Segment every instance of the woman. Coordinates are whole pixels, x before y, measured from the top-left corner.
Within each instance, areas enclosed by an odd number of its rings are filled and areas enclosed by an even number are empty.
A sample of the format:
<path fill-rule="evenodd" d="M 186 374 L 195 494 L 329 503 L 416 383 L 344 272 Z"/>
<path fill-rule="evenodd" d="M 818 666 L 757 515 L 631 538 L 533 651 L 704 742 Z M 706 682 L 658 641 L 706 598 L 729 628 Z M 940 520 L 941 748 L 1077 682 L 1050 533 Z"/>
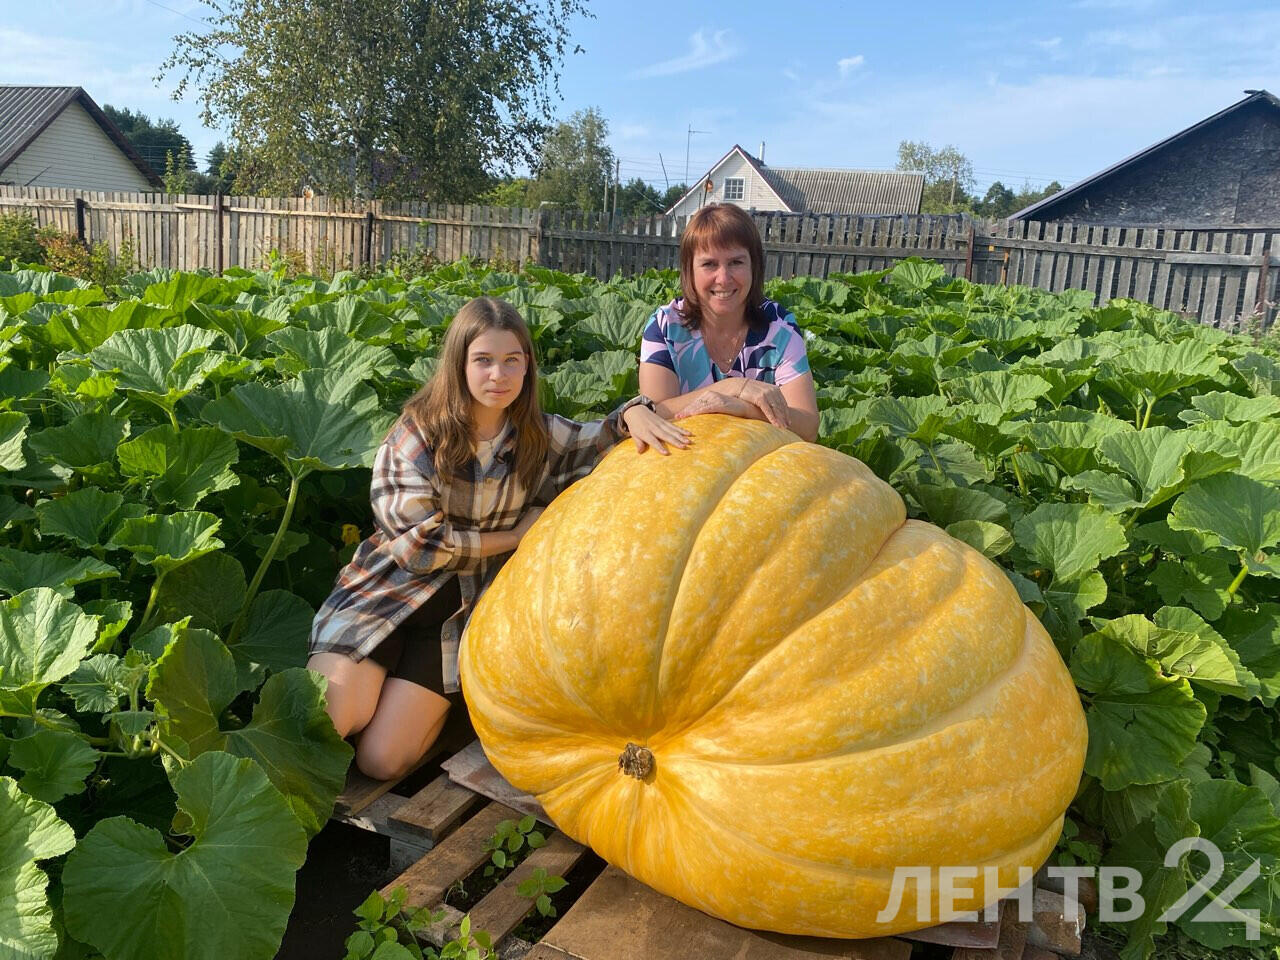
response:
<path fill-rule="evenodd" d="M 763 295 L 763 246 L 754 222 L 742 209 L 728 203 L 703 207 L 691 219 L 682 236 L 680 250 L 682 296 L 655 311 L 644 330 L 640 354 L 639 385 L 642 393 L 657 403 L 657 413 L 677 420 L 698 413 L 716 412 L 766 420 L 813 442 L 818 436 L 818 414 L 814 381 L 810 373 L 803 338 L 792 314 Z"/>

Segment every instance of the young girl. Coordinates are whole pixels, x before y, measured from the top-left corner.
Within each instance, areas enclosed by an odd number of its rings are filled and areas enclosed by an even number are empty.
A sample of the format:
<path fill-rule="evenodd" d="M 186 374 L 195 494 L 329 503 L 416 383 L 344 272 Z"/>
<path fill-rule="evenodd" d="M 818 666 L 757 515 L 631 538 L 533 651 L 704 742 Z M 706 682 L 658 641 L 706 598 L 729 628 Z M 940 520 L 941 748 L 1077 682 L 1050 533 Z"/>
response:
<path fill-rule="evenodd" d="M 600 454 L 629 432 L 640 449 L 688 446 L 688 432 L 656 415 L 648 398 L 636 396 L 602 421 L 581 423 L 541 412 L 538 401 L 536 364 L 528 331 L 517 310 L 503 301 L 483 296 L 463 305 L 447 331 L 435 374 L 409 401 L 376 455 L 370 492 L 376 530 L 358 548 L 313 622 L 308 667 L 328 677 L 327 709 L 341 737 L 360 732 L 355 761 L 364 774 L 377 779 L 398 778 L 414 766 L 438 736 L 452 702 L 460 702 L 456 655 L 462 629 L 477 598 L 541 512 L 542 506 L 591 470 Z"/>

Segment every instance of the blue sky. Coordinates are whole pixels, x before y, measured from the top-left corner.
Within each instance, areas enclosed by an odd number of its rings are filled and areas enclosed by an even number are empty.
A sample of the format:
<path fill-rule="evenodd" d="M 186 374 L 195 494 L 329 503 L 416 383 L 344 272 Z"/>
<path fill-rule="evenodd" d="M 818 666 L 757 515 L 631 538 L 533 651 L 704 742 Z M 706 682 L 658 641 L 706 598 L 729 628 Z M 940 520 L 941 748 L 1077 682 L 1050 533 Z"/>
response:
<path fill-rule="evenodd" d="M 765 162 L 779 166 L 891 168 L 903 138 L 955 145 L 973 161 L 980 191 L 996 178 L 1011 185 L 1078 180 L 1236 101 L 1246 87 L 1280 91 L 1280 20 L 1273 0 L 1228 0 L 1214 5 L 1166 0 L 1069 0 L 1059 3 L 1002 2 L 979 5 L 920 1 L 900 5 L 743 0 L 730 4 L 596 1 L 592 17 L 575 20 L 572 41 L 585 50 L 567 58 L 562 72 L 560 114 L 595 105 L 607 118 L 624 181 L 636 175 L 659 185 L 684 179 L 687 141 L 692 177 L 702 172 L 736 142 L 754 153 L 765 140 Z M 177 32 L 199 28 L 204 7 L 195 0 L 0 0 L 0 83 L 81 84 L 98 101 L 176 119 L 202 157 L 221 134 L 201 127 L 197 102 L 169 99 L 176 77 L 152 81 Z"/>

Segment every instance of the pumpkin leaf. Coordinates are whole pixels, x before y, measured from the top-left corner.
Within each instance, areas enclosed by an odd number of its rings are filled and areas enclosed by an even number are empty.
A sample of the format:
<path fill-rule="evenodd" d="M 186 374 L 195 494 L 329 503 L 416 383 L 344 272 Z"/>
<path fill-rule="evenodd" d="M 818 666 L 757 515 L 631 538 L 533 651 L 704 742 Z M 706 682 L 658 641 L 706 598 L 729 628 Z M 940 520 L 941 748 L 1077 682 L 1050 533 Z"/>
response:
<path fill-rule="evenodd" d="M 213 515 L 205 512 L 190 511 L 165 515 L 154 515 L 126 520 L 113 537 L 111 546 L 130 551 L 138 561 L 155 567 L 160 573 L 166 573 L 224 546 L 215 536 L 221 521 Z"/>
<path fill-rule="evenodd" d="M 272 675 L 262 688 L 250 723 L 239 729 L 222 729 L 221 715 L 240 690 L 233 655 L 217 637 L 203 630 L 186 630 L 169 646 L 153 669 L 147 694 L 164 720 L 164 729 L 187 743 L 193 756 L 220 750 L 255 760 L 282 792 L 309 836 L 323 827 L 343 786 L 352 750 L 337 734 L 324 709 L 324 678 L 303 669 L 291 669 Z"/>
<path fill-rule="evenodd" d="M 140 504 L 125 504 L 122 494 L 103 491 L 97 487 L 90 486 L 70 492 L 58 499 L 44 501 L 37 505 L 35 512 L 41 536 L 65 538 L 80 546 L 91 549 L 105 545 L 121 521 L 130 517 L 140 517 L 146 513 L 146 507 Z"/>
<path fill-rule="evenodd" d="M 25 772 L 18 784 L 28 795 L 48 803 L 54 803 L 66 796 L 81 793 L 86 789 L 85 779 L 97 765 L 100 754 L 81 737 L 71 732 L 41 728 L 29 736 L 12 742 L 8 761 L 9 765 Z"/>
<path fill-rule="evenodd" d="M 1179 498 L 1168 518 L 1168 525 L 1175 530 L 1192 530 L 1206 536 L 1215 536 L 1223 546 L 1238 550 L 1251 557 L 1280 543 L 1280 491 L 1251 478 L 1235 473 L 1214 476 L 1198 482 Z"/>
<path fill-rule="evenodd" d="M 87 582 L 118 577 L 119 573 L 115 568 L 92 557 L 75 558 L 51 551 L 35 554 L 9 548 L 0 548 L 0 591 L 15 595 L 36 587 L 52 588 L 67 599 L 71 599 L 76 585 Z"/>
<path fill-rule="evenodd" d="M 1013 538 L 1007 529 L 995 523 L 976 520 L 960 520 L 945 527 L 948 534 L 976 549 L 988 558 L 995 558 L 1008 551 L 1013 546 Z"/>
<path fill-rule="evenodd" d="M 0 955 L 11 957 L 52 958 L 58 950 L 59 939 L 53 924 L 53 913 L 46 894 L 48 876 L 36 865 L 36 861 L 53 859 L 70 851 L 76 845 L 76 837 L 70 826 L 59 819 L 51 806 L 26 794 L 11 777 L 0 776 L 0 892 Z"/>
<path fill-rule="evenodd" d="M 121 444 L 116 451 L 122 475 L 148 484 L 149 493 L 158 504 L 175 504 L 179 510 L 191 510 L 208 494 L 234 486 L 239 480 L 229 467 L 239 458 L 235 441 L 221 430 L 214 428 L 186 428 L 179 430 L 167 424 L 150 430 L 133 440 Z"/>
<path fill-rule="evenodd" d="M 223 362 L 225 354 L 210 349 L 217 338 L 217 333 L 189 325 L 162 329 L 146 328 L 120 330 L 89 352 L 88 359 L 99 370 L 112 373 L 120 387 L 130 391 L 168 411 L 172 411 L 180 399 L 198 388 L 212 370 Z"/>
<path fill-rule="evenodd" d="M 1056 580 L 1071 581 L 1096 568 L 1102 560 L 1120 553 L 1128 544 L 1122 525 L 1114 516 L 1099 508 L 1091 505 L 1065 503 L 1046 503 L 1039 506 L 1014 524 L 1013 534 L 1016 543 L 1036 561 L 1052 569 Z"/>
<path fill-rule="evenodd" d="M 95 620 L 48 588 L 35 588 L 0 603 L 0 710 L 29 715 L 34 711 L 37 698 L 46 687 L 70 675 L 92 646 L 97 633 Z"/>
<path fill-rule="evenodd" d="M 28 446 L 33 452 L 66 468 L 96 479 L 110 478 L 114 472 L 112 464 L 116 449 L 128 429 L 128 422 L 99 411 L 78 416 L 65 425 L 47 428 L 28 436 Z"/>
<path fill-rule="evenodd" d="M 148 956 L 170 960 L 222 960 L 227 957 L 268 958 L 277 951 L 294 898 L 294 874 L 305 858 L 306 835 L 280 794 L 254 762 L 210 751 L 170 775 L 191 844 L 178 853 L 170 852 L 161 833 L 120 816 L 96 822 L 69 857 L 63 874 L 67 928 L 74 937 L 95 947 L 108 957 Z"/>
<path fill-rule="evenodd" d="M 1086 715 L 1090 734 L 1084 770 L 1099 779 L 1106 790 L 1117 790 L 1133 784 L 1150 784 L 1177 777 L 1181 761 L 1190 753 L 1207 716 L 1204 706 L 1195 698 L 1186 679 L 1166 677 L 1123 642 L 1095 633 L 1080 639 L 1071 658 L 1071 673 L 1078 686 L 1089 693 Z"/>
<path fill-rule="evenodd" d="M 1235 468 L 1241 460 L 1232 445 L 1221 438 L 1205 432 L 1185 430 L 1174 431 L 1164 427 L 1151 427 L 1145 430 L 1110 434 L 1100 441 L 1098 451 L 1103 458 L 1136 480 L 1140 489 L 1140 500 L 1143 508 L 1150 508 L 1173 498 L 1196 481 Z"/>

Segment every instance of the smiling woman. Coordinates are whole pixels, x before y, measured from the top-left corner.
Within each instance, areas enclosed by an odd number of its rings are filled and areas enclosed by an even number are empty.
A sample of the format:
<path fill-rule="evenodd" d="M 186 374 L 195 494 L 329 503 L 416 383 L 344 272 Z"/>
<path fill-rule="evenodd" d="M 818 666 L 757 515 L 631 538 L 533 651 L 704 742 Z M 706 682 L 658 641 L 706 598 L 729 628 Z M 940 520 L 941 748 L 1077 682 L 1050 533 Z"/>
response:
<path fill-rule="evenodd" d="M 818 420 L 816 394 L 802 336 L 792 313 L 763 295 L 763 248 L 759 233 L 749 215 L 735 205 L 722 204 L 705 207 L 692 217 L 680 241 L 682 296 L 656 310 L 645 328 L 641 347 L 639 381 L 642 392 L 658 403 L 658 413 L 678 419 L 702 413 L 724 413 L 747 418 L 766 420 L 811 441 L 817 440 Z"/>

